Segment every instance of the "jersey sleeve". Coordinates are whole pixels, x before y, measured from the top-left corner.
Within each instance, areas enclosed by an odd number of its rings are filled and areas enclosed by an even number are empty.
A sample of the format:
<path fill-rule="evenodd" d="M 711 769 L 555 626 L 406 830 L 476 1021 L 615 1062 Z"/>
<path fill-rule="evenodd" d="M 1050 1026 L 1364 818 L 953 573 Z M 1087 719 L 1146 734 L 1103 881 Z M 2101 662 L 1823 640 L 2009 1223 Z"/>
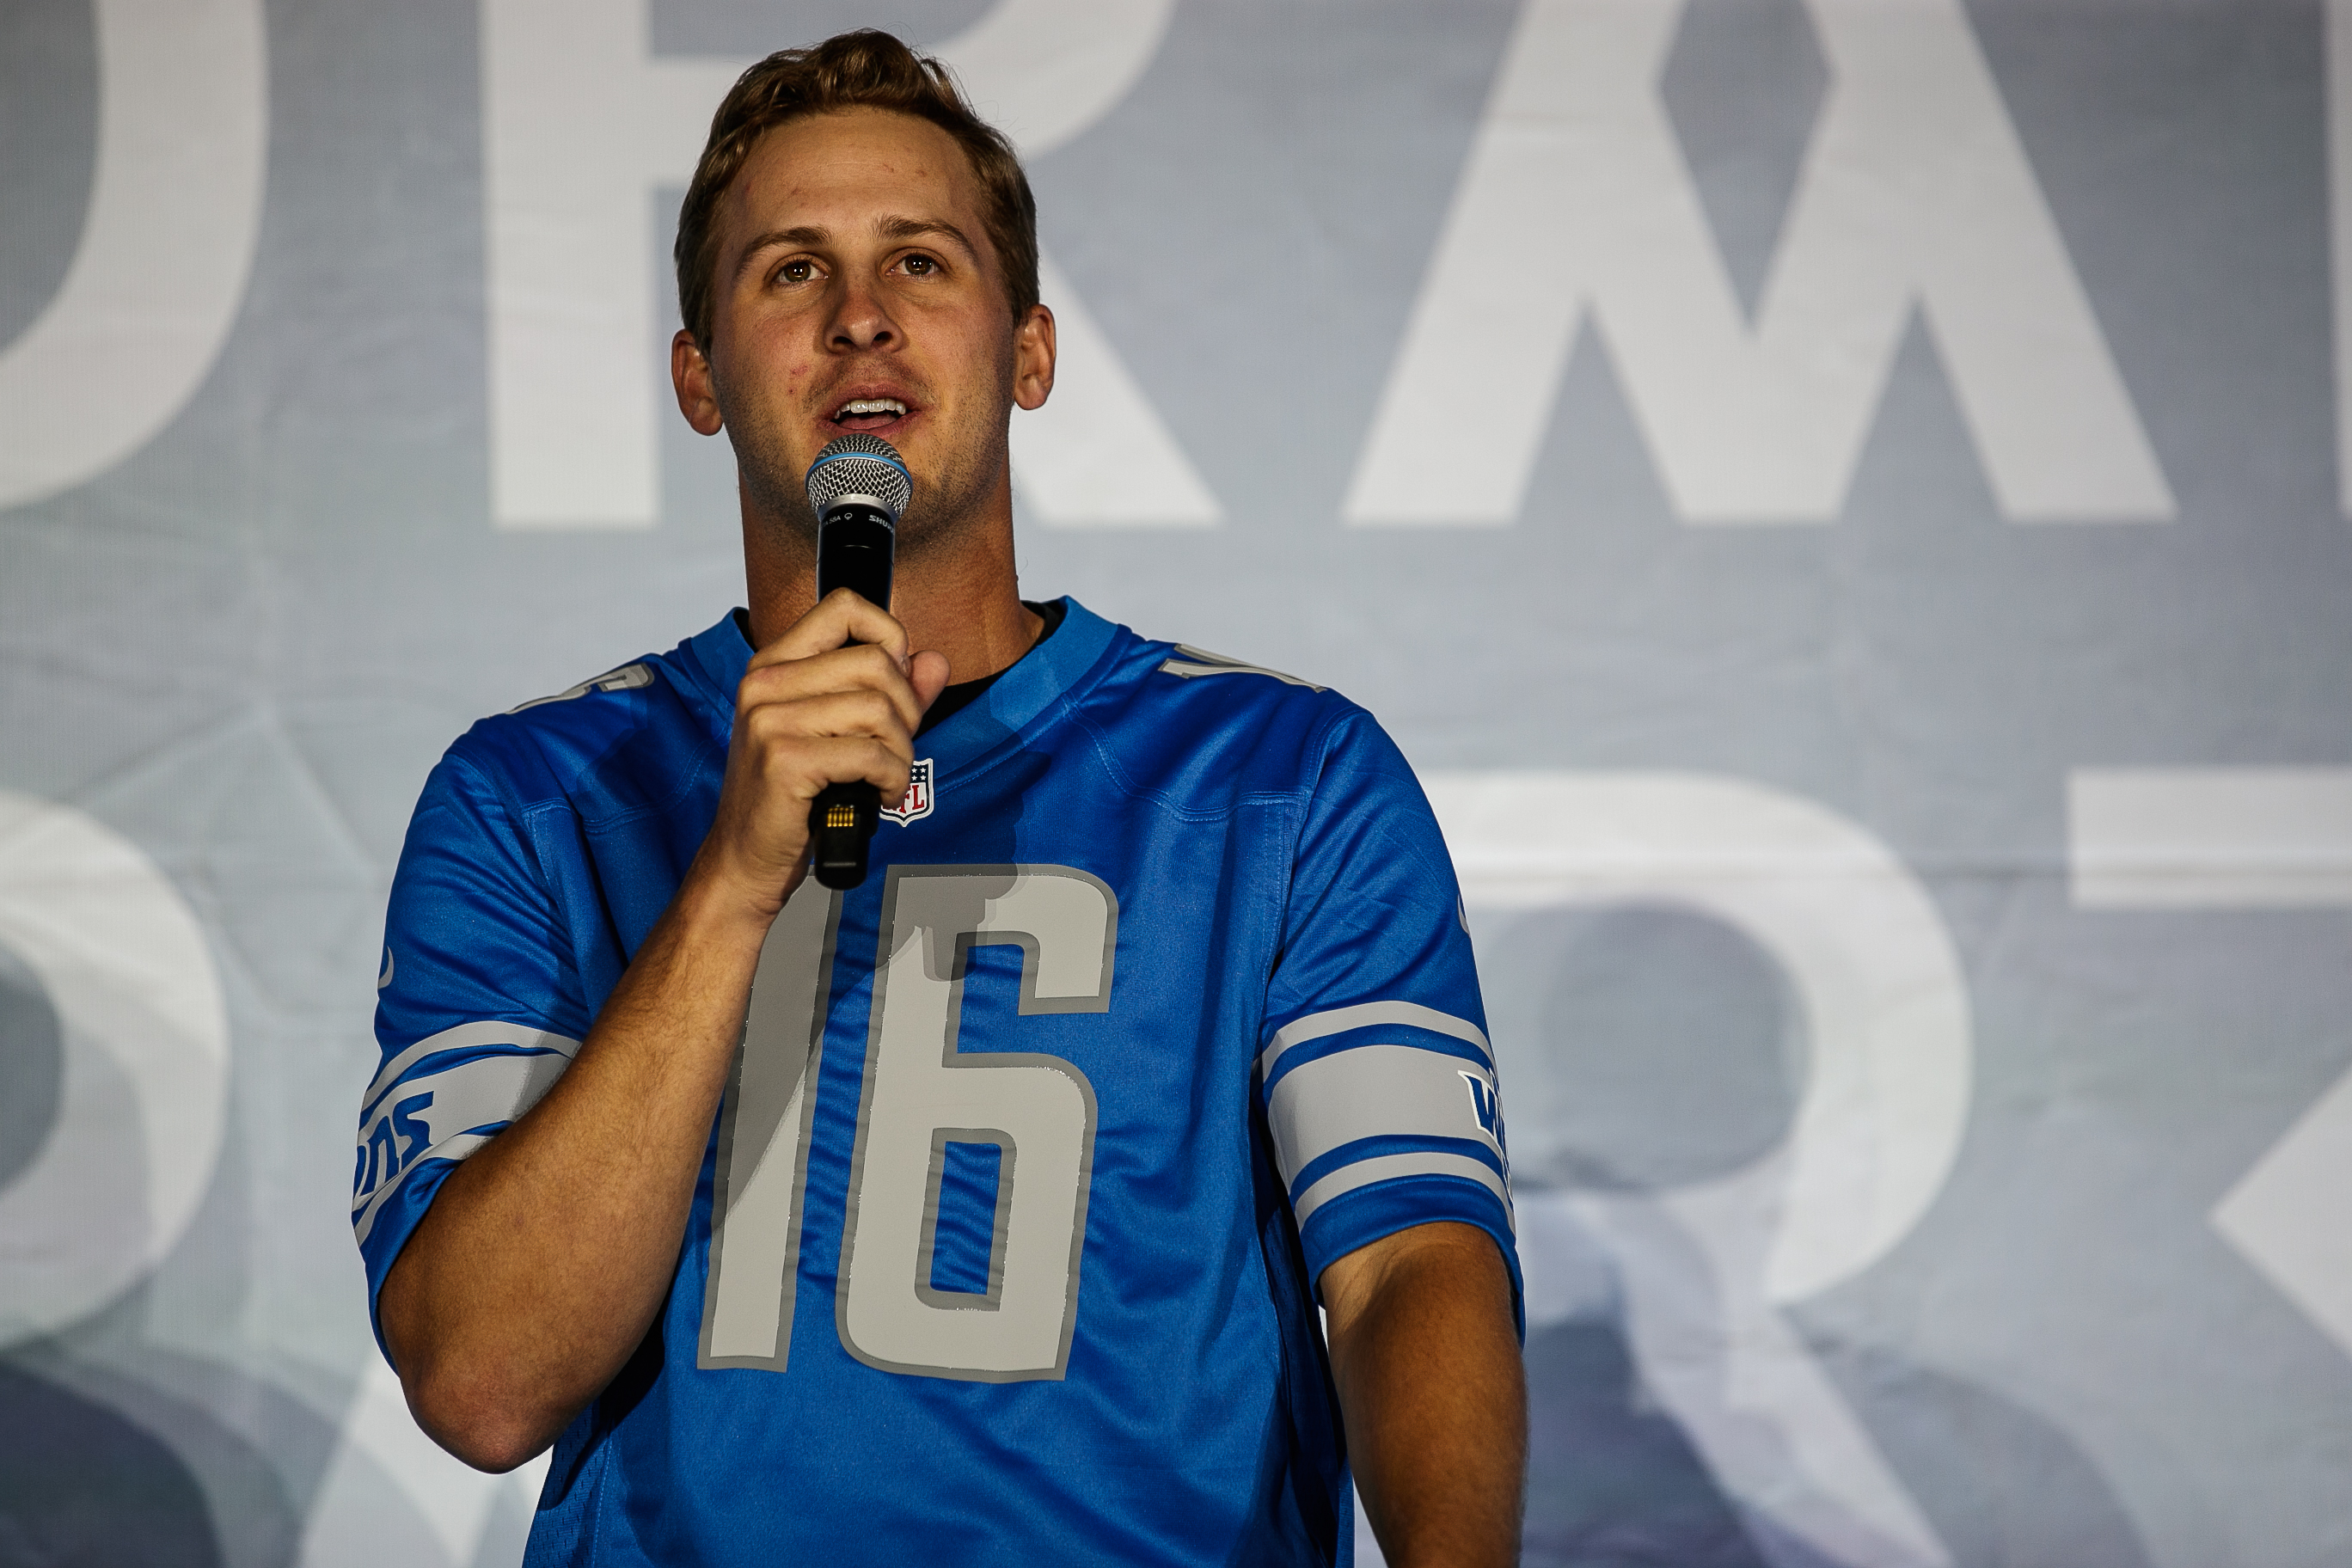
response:
<path fill-rule="evenodd" d="M 1299 836 L 1259 1057 L 1259 1090 L 1278 1171 L 1286 1185 L 1311 1279 L 1337 1258 L 1397 1231 L 1436 1220 L 1473 1224 L 1491 1235 L 1511 1271 L 1516 1310 L 1520 1283 L 1497 1079 L 1456 879 L 1433 815 L 1402 756 L 1368 715 L 1353 710 L 1335 724 Z"/>
<path fill-rule="evenodd" d="M 539 1100 L 568 1066 L 587 1029 L 586 1009 L 562 921 L 540 876 L 528 837 L 484 774 L 454 752 L 429 776 L 410 826 L 391 891 L 376 1021 L 380 1067 L 362 1096 L 351 1216 L 366 1269 L 372 1321 L 384 1278 L 441 1184 L 457 1166 Z"/>

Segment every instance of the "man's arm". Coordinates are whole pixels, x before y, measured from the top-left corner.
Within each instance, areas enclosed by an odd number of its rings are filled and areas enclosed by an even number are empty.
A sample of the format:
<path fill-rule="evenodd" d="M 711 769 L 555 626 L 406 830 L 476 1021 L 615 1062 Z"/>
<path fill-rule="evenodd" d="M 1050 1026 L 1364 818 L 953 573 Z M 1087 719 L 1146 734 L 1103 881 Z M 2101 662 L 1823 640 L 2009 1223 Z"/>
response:
<path fill-rule="evenodd" d="M 1446 1221 L 1402 1230 L 1335 1260 L 1321 1276 L 1330 1352 L 1354 1477 L 1390 1568 L 1504 1568 L 1517 1562 L 1528 1434 L 1524 1372 L 1515 1328 L 1510 1278 L 1494 1239 L 1474 1226 Z"/>
<path fill-rule="evenodd" d="M 905 791 L 914 728 L 947 678 L 946 661 L 936 654 L 909 655 L 904 630 L 882 612 L 845 592 L 830 597 L 750 664 L 740 694 L 718 816 L 677 892 L 604 1005 L 572 1065 L 540 1102 L 451 1173 L 386 1277 L 377 1303 L 383 1334 L 415 1418 L 446 1449 L 478 1468 L 508 1470 L 536 1454 L 616 1374 L 644 1338 L 673 1281 L 702 1157 L 742 1026 L 753 974 L 769 926 L 804 875 L 809 803 L 828 782 L 869 779 L 891 800 Z"/>

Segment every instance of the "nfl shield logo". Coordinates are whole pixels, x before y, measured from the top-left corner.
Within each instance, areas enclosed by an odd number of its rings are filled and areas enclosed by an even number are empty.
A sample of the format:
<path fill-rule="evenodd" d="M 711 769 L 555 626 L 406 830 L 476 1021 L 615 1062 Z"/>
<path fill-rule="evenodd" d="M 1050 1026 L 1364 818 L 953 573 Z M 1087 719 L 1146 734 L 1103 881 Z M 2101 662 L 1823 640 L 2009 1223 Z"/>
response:
<path fill-rule="evenodd" d="M 902 826 L 930 815 L 934 805 L 932 759 L 916 759 L 911 764 L 908 788 L 903 802 L 897 807 L 883 806 L 878 813 L 882 817 Z"/>

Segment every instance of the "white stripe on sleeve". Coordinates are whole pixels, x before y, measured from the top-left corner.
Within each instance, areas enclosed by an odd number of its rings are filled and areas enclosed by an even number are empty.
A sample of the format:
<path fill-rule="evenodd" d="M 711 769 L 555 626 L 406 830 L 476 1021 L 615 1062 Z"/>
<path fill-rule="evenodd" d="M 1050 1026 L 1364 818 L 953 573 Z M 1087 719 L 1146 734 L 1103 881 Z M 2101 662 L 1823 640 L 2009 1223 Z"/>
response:
<path fill-rule="evenodd" d="M 543 1050 L 527 1053 L 503 1052 L 466 1061 L 446 1069 L 394 1085 L 382 1095 L 360 1128 L 352 1219 L 359 1240 L 365 1241 L 383 1203 L 425 1159 L 463 1160 L 488 1141 L 475 1130 L 511 1121 L 535 1104 L 570 1065 L 570 1054 Z"/>
<path fill-rule="evenodd" d="M 1312 1060 L 1292 1070 L 1276 1084 L 1268 1104 L 1268 1120 L 1278 1166 L 1286 1184 L 1294 1184 L 1312 1163 L 1358 1140 L 1386 1136 L 1447 1138 L 1483 1142 L 1493 1148 L 1499 1161 L 1503 1152 L 1493 1078 L 1457 1057 L 1406 1046 L 1366 1045 Z"/>
<path fill-rule="evenodd" d="M 467 1047 L 507 1046 L 524 1050 L 549 1050 L 570 1059 L 581 1048 L 580 1040 L 519 1024 L 498 1021 L 476 1021 L 459 1025 L 415 1042 L 385 1062 L 362 1095 L 362 1115 L 367 1114 L 379 1096 L 420 1059 L 438 1052 Z"/>
<path fill-rule="evenodd" d="M 1503 1179 L 1483 1163 L 1466 1156 L 1435 1152 L 1409 1152 L 1375 1157 L 1348 1164 L 1317 1181 L 1294 1201 L 1296 1221 L 1302 1226 L 1316 1211 L 1332 1199 L 1372 1183 L 1402 1176 L 1436 1174 L 1465 1178 L 1488 1187 L 1501 1202 L 1507 1220 L 1513 1213 Z"/>
<path fill-rule="evenodd" d="M 1492 1068 L 1492 1047 L 1484 1033 L 1467 1021 L 1412 1002 L 1391 1000 L 1364 1003 L 1301 1016 L 1279 1029 L 1259 1058 L 1261 1082 L 1271 1077 L 1279 1058 L 1296 1046 L 1346 1031 L 1383 1025 L 1415 1027 L 1465 1041 L 1476 1047 Z"/>

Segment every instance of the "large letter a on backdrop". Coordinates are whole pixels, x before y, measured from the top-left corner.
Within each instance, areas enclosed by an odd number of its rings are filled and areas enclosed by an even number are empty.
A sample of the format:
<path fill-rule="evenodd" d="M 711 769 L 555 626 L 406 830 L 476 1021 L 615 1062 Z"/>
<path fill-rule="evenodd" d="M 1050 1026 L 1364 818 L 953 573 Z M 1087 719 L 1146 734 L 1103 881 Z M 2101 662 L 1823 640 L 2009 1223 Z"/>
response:
<path fill-rule="evenodd" d="M 1519 512 L 1578 323 L 1591 310 L 1677 512 L 1690 521 L 1826 522 L 1839 511 L 1914 304 L 1933 333 L 2002 513 L 2018 521 L 2119 521 L 2168 518 L 2174 503 L 1958 0 L 1808 0 L 1832 80 L 1751 327 L 1744 319 L 1655 86 L 1685 10 L 1680 0 L 1530 0 L 1510 46 L 1344 504 L 1351 523 L 1505 524 Z M 1480 419 L 1480 461 L 1448 460 L 1465 410 Z"/>

